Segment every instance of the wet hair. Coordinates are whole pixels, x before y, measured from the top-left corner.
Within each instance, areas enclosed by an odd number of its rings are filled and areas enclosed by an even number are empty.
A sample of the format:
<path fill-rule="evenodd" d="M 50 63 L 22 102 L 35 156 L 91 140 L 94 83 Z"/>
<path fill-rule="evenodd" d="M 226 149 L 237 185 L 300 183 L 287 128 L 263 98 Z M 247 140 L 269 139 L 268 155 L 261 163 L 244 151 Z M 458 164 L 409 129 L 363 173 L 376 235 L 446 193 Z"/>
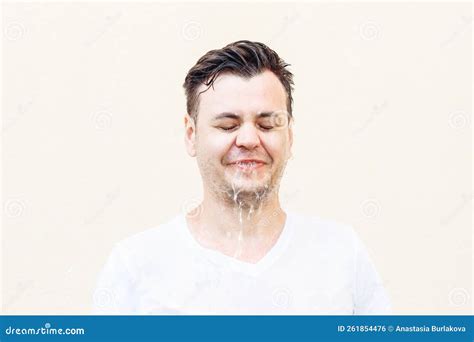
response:
<path fill-rule="evenodd" d="M 294 82 L 293 81 L 293 75 L 287 68 L 289 65 L 280 58 L 277 53 L 262 43 L 245 40 L 241 40 L 230 44 L 220 49 L 212 50 L 208 52 L 198 60 L 196 64 L 188 71 L 183 86 L 185 90 L 187 110 L 188 114 L 196 121 L 198 113 L 199 101 L 199 95 L 209 89 L 220 74 L 225 73 L 229 73 L 246 78 L 250 78 L 259 74 L 266 70 L 273 72 L 281 82 L 287 94 L 287 109 L 288 113 L 292 118 L 292 108 L 293 100 L 292 95 Z M 198 89 L 202 84 L 207 85 L 206 89 L 198 93 Z"/>

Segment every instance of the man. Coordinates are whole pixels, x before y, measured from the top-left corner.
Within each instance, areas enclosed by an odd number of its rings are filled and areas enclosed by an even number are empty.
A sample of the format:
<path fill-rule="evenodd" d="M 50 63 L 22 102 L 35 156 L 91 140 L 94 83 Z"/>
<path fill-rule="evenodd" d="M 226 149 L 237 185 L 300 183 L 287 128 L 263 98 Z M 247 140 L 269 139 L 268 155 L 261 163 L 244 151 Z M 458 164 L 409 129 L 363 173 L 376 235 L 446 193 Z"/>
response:
<path fill-rule="evenodd" d="M 184 84 L 187 101 L 187 114 L 184 119 L 186 150 L 191 157 L 196 157 L 203 183 L 203 202 L 191 213 L 178 216 L 170 222 L 128 238 L 116 245 L 100 277 L 94 297 L 96 313 L 119 314 L 387 314 L 391 312 L 389 300 L 364 246 L 351 227 L 315 217 L 308 217 L 287 212 L 281 208 L 278 197 L 280 181 L 291 152 L 293 140 L 292 125 L 293 121 L 292 104 L 293 76 L 286 64 L 275 52 L 263 44 L 249 41 L 238 41 L 221 49 L 209 51 L 189 71 Z"/>

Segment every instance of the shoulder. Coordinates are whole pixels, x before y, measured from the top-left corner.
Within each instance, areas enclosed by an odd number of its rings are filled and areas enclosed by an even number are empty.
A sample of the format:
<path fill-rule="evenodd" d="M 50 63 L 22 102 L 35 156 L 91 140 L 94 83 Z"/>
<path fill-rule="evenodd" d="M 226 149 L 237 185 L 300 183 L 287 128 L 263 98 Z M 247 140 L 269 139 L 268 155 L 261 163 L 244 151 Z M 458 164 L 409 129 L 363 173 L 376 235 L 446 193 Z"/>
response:
<path fill-rule="evenodd" d="M 176 241 L 180 233 L 182 222 L 182 216 L 175 216 L 175 217 L 159 225 L 129 236 L 117 242 L 115 247 L 124 257 L 136 259 L 142 257 L 149 257 L 155 254 L 160 254 L 164 253 L 169 254 L 176 246 Z"/>
<path fill-rule="evenodd" d="M 310 241 L 316 240 L 320 243 L 333 243 L 353 245 L 355 241 L 356 235 L 355 231 L 352 225 L 332 219 L 325 218 L 315 215 L 302 214 L 293 212 L 288 214 L 296 234 L 302 238 L 312 240 Z"/>

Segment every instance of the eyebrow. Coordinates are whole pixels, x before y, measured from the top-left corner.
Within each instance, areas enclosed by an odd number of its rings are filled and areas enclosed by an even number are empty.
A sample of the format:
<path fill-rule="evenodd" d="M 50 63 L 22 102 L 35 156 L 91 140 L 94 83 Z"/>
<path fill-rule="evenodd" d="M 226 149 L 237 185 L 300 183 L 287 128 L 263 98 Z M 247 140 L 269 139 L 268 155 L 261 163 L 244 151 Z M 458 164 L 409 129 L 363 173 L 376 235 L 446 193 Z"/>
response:
<path fill-rule="evenodd" d="M 234 113 L 230 112 L 224 112 L 217 115 L 212 119 L 215 121 L 216 121 L 223 118 L 238 119 L 240 119 L 240 116 Z M 262 112 L 258 114 L 257 115 L 257 119 L 259 118 L 263 118 L 270 117 L 276 114 L 274 113 L 276 112 Z"/>
<path fill-rule="evenodd" d="M 215 121 L 224 118 L 238 119 L 240 118 L 237 114 L 230 112 L 224 112 L 217 115 L 212 119 Z"/>

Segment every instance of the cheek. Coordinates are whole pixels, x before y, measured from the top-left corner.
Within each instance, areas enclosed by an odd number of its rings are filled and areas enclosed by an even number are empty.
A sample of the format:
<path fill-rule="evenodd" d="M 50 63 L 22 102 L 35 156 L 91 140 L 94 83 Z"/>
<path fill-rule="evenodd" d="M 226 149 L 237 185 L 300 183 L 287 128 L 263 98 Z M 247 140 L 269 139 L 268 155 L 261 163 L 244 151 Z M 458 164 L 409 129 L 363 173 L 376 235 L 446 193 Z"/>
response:
<path fill-rule="evenodd" d="M 283 160 L 287 157 L 289 150 L 289 141 L 287 137 L 282 133 L 275 134 L 269 135 L 262 139 L 262 143 L 264 144 L 264 148 L 274 161 L 278 161 Z"/>
<path fill-rule="evenodd" d="M 227 153 L 231 147 L 233 142 L 231 135 L 221 134 L 216 134 L 209 131 L 201 132 L 201 136 L 197 140 L 196 147 L 199 155 L 205 159 L 212 161 L 218 160 L 220 161 Z"/>

